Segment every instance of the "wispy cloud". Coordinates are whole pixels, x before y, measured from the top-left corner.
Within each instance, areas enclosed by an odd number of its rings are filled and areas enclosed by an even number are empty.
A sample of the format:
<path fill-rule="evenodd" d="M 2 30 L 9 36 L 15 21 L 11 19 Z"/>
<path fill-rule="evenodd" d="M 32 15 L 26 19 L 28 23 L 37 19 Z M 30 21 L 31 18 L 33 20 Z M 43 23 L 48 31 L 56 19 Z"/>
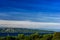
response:
<path fill-rule="evenodd" d="M 52 12 L 52 14 L 44 12 L 30 12 L 32 13 L 28 12 L 6 12 L 4 13 L 0 13 L 0 19 L 1 19 L 5 20 L 3 19 L 8 20 L 21 20 L 19 21 L 24 20 L 28 20 L 38 22 L 53 22 L 51 23 L 56 22 L 56 23 L 60 22 L 60 17 L 59 13 L 58 13 L 53 14 Z"/>
<path fill-rule="evenodd" d="M 5 16 L 3 17 L 7 16 L 11 16 L 9 14 L 2 12 L 4 13 L 0 13 L 0 16 Z"/>

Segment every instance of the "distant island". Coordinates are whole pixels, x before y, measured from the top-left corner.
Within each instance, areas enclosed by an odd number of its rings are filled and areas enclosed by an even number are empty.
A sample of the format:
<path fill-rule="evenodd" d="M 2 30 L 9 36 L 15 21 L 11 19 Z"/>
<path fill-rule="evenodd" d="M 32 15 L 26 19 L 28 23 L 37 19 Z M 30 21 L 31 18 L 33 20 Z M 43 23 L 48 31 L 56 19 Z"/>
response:
<path fill-rule="evenodd" d="M 36 32 L 40 33 L 41 32 L 54 32 L 54 31 L 42 30 L 37 29 L 33 29 L 23 28 L 0 28 L 0 32 L 3 33 L 22 33 L 33 32 L 33 33 Z"/>

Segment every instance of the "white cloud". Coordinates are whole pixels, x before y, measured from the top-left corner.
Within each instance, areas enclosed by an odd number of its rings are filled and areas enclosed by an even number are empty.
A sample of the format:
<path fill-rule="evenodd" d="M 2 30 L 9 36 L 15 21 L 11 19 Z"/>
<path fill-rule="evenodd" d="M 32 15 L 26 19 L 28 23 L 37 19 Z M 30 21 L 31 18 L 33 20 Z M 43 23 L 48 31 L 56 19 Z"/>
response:
<path fill-rule="evenodd" d="M 4 20 L 0 20 L 0 27 L 6 27 L 11 28 L 9 27 L 14 28 L 35 28 L 35 29 L 39 28 L 37 29 L 41 28 L 45 28 L 48 29 L 46 28 L 51 29 L 60 29 L 60 23 L 51 23 L 41 22 L 37 22 L 25 21 L 12 21 Z"/>

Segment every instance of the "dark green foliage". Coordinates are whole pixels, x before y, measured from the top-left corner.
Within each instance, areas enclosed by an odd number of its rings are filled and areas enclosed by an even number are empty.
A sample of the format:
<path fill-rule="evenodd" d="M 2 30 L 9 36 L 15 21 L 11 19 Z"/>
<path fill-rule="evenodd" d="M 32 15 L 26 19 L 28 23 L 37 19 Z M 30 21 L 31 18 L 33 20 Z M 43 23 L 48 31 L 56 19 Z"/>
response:
<path fill-rule="evenodd" d="M 60 32 L 55 32 L 53 36 L 53 39 L 51 40 L 60 40 Z"/>
<path fill-rule="evenodd" d="M 25 36 L 23 35 L 25 34 L 18 34 L 18 38 L 19 40 L 23 40 Z"/>
<path fill-rule="evenodd" d="M 18 34 L 18 36 L 11 36 L 7 35 L 6 37 L 0 37 L 0 40 L 60 40 L 60 32 L 56 32 L 53 34 L 47 34 L 41 35 L 37 32 L 35 33 L 30 35 Z"/>
<path fill-rule="evenodd" d="M 17 38 L 9 36 L 8 36 L 3 39 L 5 40 L 17 40 Z"/>
<path fill-rule="evenodd" d="M 53 35 L 51 34 L 47 34 L 42 36 L 44 37 L 39 40 L 52 40 Z"/>
<path fill-rule="evenodd" d="M 29 36 L 25 36 L 24 40 L 30 40 L 30 37 Z"/>
<path fill-rule="evenodd" d="M 2 40 L 1 36 L 0 39 L 1 40 Z"/>
<path fill-rule="evenodd" d="M 39 38 L 39 34 L 37 32 L 35 33 L 30 35 L 31 40 L 34 40 Z"/>

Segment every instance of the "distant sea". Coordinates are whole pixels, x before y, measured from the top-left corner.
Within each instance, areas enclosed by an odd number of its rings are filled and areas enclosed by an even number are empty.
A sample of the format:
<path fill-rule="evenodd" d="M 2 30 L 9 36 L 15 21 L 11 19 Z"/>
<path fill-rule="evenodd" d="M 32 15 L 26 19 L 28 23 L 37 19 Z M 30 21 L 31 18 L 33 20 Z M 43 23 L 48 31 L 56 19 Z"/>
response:
<path fill-rule="evenodd" d="M 0 36 L 8 36 L 6 35 L 13 36 L 18 36 L 18 34 L 30 35 L 34 33 L 0 33 Z M 39 35 L 48 34 L 53 34 L 53 32 L 50 33 L 42 32 L 38 34 L 41 34 Z"/>

